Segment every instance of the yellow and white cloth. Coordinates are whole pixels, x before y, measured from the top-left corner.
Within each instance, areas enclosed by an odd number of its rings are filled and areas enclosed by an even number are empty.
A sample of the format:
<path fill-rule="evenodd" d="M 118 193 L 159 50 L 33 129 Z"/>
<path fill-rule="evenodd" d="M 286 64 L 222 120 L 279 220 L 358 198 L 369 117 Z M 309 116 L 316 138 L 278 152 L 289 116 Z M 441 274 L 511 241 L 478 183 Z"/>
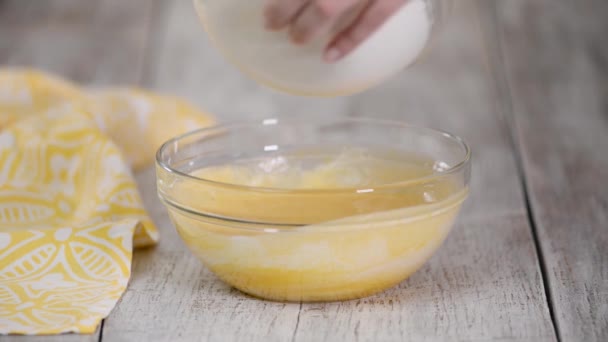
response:
<path fill-rule="evenodd" d="M 66 332 L 93 333 L 103 317 L 109 314 L 126 288 L 130 274 L 133 247 L 153 246 L 158 240 L 158 232 L 146 214 L 131 173 L 132 168 L 140 168 L 153 161 L 155 151 L 164 140 L 189 130 L 209 125 L 212 121 L 207 115 L 178 99 L 127 88 L 84 91 L 66 81 L 35 71 L 0 69 L 0 334 L 53 334 Z"/>

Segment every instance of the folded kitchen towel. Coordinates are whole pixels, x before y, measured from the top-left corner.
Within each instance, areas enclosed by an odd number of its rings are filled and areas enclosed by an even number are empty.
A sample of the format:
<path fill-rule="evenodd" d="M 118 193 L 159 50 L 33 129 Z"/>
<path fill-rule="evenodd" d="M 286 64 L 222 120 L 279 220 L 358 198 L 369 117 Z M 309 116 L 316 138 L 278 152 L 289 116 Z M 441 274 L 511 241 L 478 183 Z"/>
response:
<path fill-rule="evenodd" d="M 133 247 L 153 246 L 158 240 L 158 233 L 144 209 L 130 170 L 143 167 L 153 161 L 155 151 L 163 141 L 186 131 L 206 126 L 212 122 L 209 116 L 178 99 L 129 88 L 98 90 L 83 90 L 64 80 L 34 70 L 0 69 L 0 334 L 54 334 L 66 332 L 93 333 L 103 318 L 109 314 L 126 288 L 130 274 Z"/>

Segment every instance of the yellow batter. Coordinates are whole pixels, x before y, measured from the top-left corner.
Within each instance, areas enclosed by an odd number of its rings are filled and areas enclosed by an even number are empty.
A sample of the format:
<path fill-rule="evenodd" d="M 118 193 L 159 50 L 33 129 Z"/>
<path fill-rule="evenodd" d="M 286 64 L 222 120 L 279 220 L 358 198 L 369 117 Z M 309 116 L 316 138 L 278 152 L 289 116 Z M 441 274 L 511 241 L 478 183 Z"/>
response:
<path fill-rule="evenodd" d="M 340 300 L 362 297 L 394 286 L 422 266 L 445 239 L 466 195 L 466 189 L 453 179 L 438 175 L 431 160 L 414 156 L 398 159 L 349 152 L 312 168 L 295 167 L 292 161 L 277 157 L 241 165 L 228 165 L 205 168 L 192 172 L 193 176 L 217 182 L 268 188 L 257 191 L 207 182 L 194 183 L 160 178 L 164 182 L 173 182 L 172 190 L 164 196 L 184 209 L 258 224 L 242 223 L 188 214 L 169 205 L 170 214 L 179 232 L 191 250 L 222 280 L 247 293 L 267 299 L 293 301 L 317 301 Z M 272 174 L 260 171 L 273 167 Z"/>

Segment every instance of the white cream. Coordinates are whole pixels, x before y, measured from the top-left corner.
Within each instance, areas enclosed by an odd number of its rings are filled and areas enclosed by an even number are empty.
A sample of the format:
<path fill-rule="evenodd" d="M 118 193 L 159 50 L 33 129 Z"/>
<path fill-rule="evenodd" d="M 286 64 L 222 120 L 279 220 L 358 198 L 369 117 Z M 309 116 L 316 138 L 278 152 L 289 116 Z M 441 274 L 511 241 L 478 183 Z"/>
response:
<path fill-rule="evenodd" d="M 331 64 L 323 61 L 323 52 L 331 36 L 321 37 L 312 43 L 302 46 L 297 46 L 290 42 L 286 32 L 269 32 L 264 27 L 263 11 L 266 0 L 195 0 L 199 14 L 213 41 L 231 62 L 235 64 L 245 73 L 260 83 L 282 91 L 298 95 L 317 96 L 336 96 L 347 95 L 368 89 L 386 80 L 414 62 L 421 53 L 429 39 L 432 26 L 427 0 L 412 0 L 405 5 L 377 31 L 357 49 L 341 61 Z"/>

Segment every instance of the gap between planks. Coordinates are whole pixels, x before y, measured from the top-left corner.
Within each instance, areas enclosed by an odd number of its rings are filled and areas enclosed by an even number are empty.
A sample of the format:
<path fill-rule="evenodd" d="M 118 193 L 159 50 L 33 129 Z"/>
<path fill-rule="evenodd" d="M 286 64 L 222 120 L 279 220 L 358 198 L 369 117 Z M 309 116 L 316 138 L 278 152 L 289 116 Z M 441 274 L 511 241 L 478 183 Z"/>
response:
<path fill-rule="evenodd" d="M 477 8 L 480 13 L 479 18 L 483 28 L 482 33 L 489 65 L 490 75 L 494 79 L 497 93 L 501 95 L 497 97 L 502 100 L 498 111 L 509 133 L 508 140 L 513 152 L 527 214 L 542 277 L 543 289 L 547 303 L 552 325 L 558 342 L 561 340 L 558 323 L 555 317 L 555 311 L 553 295 L 551 289 L 547 266 L 534 217 L 532 205 L 530 201 L 530 190 L 527 183 L 521 151 L 523 147 L 516 134 L 513 109 L 513 100 L 506 74 L 506 69 L 503 58 L 503 47 L 500 41 L 500 36 L 497 31 L 499 20 L 498 12 L 495 1 L 476 0 Z"/>

